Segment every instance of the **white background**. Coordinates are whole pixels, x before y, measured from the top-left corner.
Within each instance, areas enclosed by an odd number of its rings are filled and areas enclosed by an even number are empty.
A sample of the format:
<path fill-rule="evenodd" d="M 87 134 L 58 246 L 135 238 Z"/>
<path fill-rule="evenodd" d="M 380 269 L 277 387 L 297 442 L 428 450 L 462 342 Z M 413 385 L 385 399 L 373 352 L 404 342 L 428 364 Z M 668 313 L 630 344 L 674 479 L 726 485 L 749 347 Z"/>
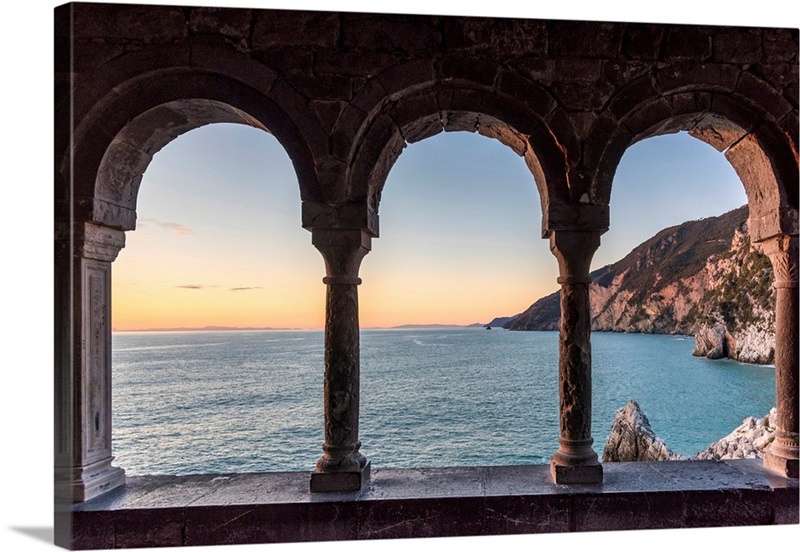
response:
<path fill-rule="evenodd" d="M 52 549 L 52 326 L 52 104 L 52 57 L 53 9 L 58 3 L 17 0 L 13 8 L 4 5 L 0 74 L 2 78 L 2 127 L 3 195 L 0 201 L 2 232 L 2 307 L 1 330 L 4 379 L 2 397 L 2 516 L 0 539 L 3 549 L 18 552 Z M 215 6 L 481 15 L 590 20 L 798 27 L 798 8 L 787 11 L 792 3 L 779 0 L 720 4 L 720 10 L 698 1 L 674 0 L 655 3 L 568 1 L 539 3 L 504 0 L 458 2 L 457 9 L 443 1 L 363 2 L 337 0 L 320 1 L 296 0 L 292 2 L 245 0 L 239 2 L 213 1 L 201 3 Z M 596 550 L 632 548 L 637 550 L 704 549 L 760 549 L 800 541 L 800 525 L 775 527 L 653 531 L 390 541 L 365 541 L 350 543 L 255 545 L 230 547 L 224 550 L 307 551 L 324 549 L 334 551 L 399 551 L 412 547 L 418 551 L 477 549 L 517 550 L 569 548 L 583 546 Z M 196 547 L 197 552 L 219 548 Z M 160 2 L 156 4 L 184 4 L 188 2 Z"/>

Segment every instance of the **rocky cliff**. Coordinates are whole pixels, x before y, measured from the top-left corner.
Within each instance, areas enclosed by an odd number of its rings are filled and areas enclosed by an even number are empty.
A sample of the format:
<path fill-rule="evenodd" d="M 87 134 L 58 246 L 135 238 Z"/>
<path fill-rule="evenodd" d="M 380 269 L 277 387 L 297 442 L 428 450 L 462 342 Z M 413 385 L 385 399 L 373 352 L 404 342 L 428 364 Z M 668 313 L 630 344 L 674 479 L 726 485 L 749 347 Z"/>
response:
<path fill-rule="evenodd" d="M 683 460 L 688 459 L 671 451 L 663 441 L 656 436 L 646 417 L 635 400 L 631 400 L 627 405 L 617 411 L 602 457 L 602 462 L 617 462 Z M 719 460 L 730 459 L 763 458 L 764 453 L 774 439 L 774 432 L 777 425 L 777 412 L 774 407 L 764 418 L 748 417 L 731 433 L 690 458 L 692 460 Z"/>
<path fill-rule="evenodd" d="M 592 309 L 592 330 L 599 331 L 684 334 L 696 336 L 695 354 L 712 358 L 730 357 L 745 362 L 772 364 L 774 355 L 774 312 L 775 296 L 772 269 L 768 258 L 751 246 L 746 227 L 748 212 L 746 206 L 720 216 L 689 222 L 663 230 L 634 249 L 624 259 L 593 272 L 590 293 Z M 560 313 L 559 294 L 554 293 L 539 300 L 506 326 L 512 330 L 558 330 Z"/>

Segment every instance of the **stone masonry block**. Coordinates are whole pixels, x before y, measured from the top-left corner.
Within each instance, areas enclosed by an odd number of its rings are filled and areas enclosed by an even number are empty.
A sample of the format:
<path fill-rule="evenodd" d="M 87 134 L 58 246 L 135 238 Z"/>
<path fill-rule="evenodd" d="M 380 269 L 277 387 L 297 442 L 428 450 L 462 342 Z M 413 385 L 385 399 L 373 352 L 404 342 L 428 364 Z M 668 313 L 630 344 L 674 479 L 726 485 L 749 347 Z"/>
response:
<path fill-rule="evenodd" d="M 313 98 L 321 100 L 342 100 L 349 101 L 353 96 L 353 83 L 351 77 L 343 75 L 316 75 L 312 76 L 296 75 L 290 79 L 293 86 L 304 96 L 308 98 Z"/>
<path fill-rule="evenodd" d="M 524 58 L 515 61 L 512 66 L 521 75 L 544 86 L 549 86 L 557 77 L 554 70 L 555 64 L 555 60 L 536 58 Z"/>
<path fill-rule="evenodd" d="M 393 67 L 380 75 L 376 78 L 387 93 L 390 99 L 395 99 L 406 93 L 409 88 L 424 86 L 428 85 L 434 81 L 435 75 L 432 62 L 428 60 L 421 60 Z"/>
<path fill-rule="evenodd" d="M 365 112 L 371 112 L 376 106 L 380 104 L 385 100 L 387 95 L 385 90 L 377 78 L 372 78 L 364 83 L 360 88 L 356 88 L 354 97 L 351 103 L 353 107 Z"/>
<path fill-rule="evenodd" d="M 278 71 L 288 76 L 301 75 L 310 78 L 313 76 L 313 67 L 314 53 L 310 48 L 282 45 L 272 46 L 267 49 L 254 52 L 254 57 L 270 68 Z"/>
<path fill-rule="evenodd" d="M 578 140 L 576 130 L 570 115 L 568 112 L 562 109 L 556 109 L 546 118 L 546 123 L 560 145 L 566 152 L 567 158 L 576 159 L 580 157 L 581 146 Z"/>
<path fill-rule="evenodd" d="M 73 7 L 73 30 L 74 38 L 139 40 L 148 43 L 165 43 L 186 38 L 188 27 L 187 22 L 181 7 L 157 6 L 89 4 L 75 3 Z"/>
<path fill-rule="evenodd" d="M 763 29 L 765 63 L 771 63 L 780 62 L 792 64 L 796 66 L 798 61 L 798 29 Z"/>
<path fill-rule="evenodd" d="M 667 93 L 679 91 L 689 86 L 704 85 L 704 88 L 731 92 L 736 88 L 741 72 L 737 67 L 729 65 L 698 63 L 680 63 L 659 69 L 655 74 L 658 85 L 663 93 Z"/>
<path fill-rule="evenodd" d="M 590 110 L 597 110 L 603 106 L 611 95 L 614 89 L 611 83 L 603 82 L 595 82 L 591 84 L 579 82 L 558 82 L 553 85 L 553 91 L 557 98 L 560 105 L 569 110 L 581 111 Z"/>
<path fill-rule="evenodd" d="M 367 119 L 367 114 L 356 107 L 349 106 L 340 115 L 330 142 L 331 153 L 338 158 L 343 160 L 348 159 L 355 143 L 356 138 L 365 123 Z"/>
<path fill-rule="evenodd" d="M 620 52 L 622 44 L 622 27 L 609 23 L 566 21 L 552 21 L 548 25 L 549 53 L 556 57 L 599 58 L 609 58 L 617 56 Z"/>
<path fill-rule="evenodd" d="M 638 108 L 622 120 L 622 123 L 637 140 L 666 133 L 676 132 L 678 129 L 672 120 L 675 114 L 672 108 L 672 104 L 665 98 L 659 98 L 654 101 L 648 103 Z"/>
<path fill-rule="evenodd" d="M 435 116 L 438 121 L 440 107 L 436 97 L 431 94 L 423 94 L 405 98 L 401 101 L 392 104 L 388 109 L 387 113 L 396 123 L 401 128 L 418 120 Z"/>
<path fill-rule="evenodd" d="M 315 75 L 341 75 L 368 78 L 372 78 L 400 62 L 399 56 L 389 52 L 363 51 L 352 51 L 346 52 L 326 50 L 315 53 L 313 67 Z"/>
<path fill-rule="evenodd" d="M 189 20 L 189 29 L 191 33 L 212 34 L 219 34 L 236 39 L 243 39 L 249 37 L 252 20 L 254 16 L 253 11 L 244 9 L 231 9 L 208 7 L 191 8 Z"/>
<path fill-rule="evenodd" d="M 627 58 L 638 60 L 657 60 L 660 52 L 665 32 L 663 26 L 659 25 L 645 24 L 629 24 L 624 26 L 624 33 L 622 41 L 622 52 Z"/>
<path fill-rule="evenodd" d="M 439 112 L 432 115 L 417 119 L 401 127 L 401 131 L 404 139 L 409 143 L 414 143 L 438 134 L 444 130 Z"/>
<path fill-rule="evenodd" d="M 713 48 L 713 60 L 722 63 L 745 64 L 752 64 L 760 62 L 763 54 L 762 49 L 762 42 L 761 31 L 757 29 L 753 29 L 746 31 L 739 29 L 735 31 L 723 31 L 712 36 Z M 743 37 L 745 31 L 747 35 Z"/>
<path fill-rule="evenodd" d="M 533 56 L 540 57 L 545 55 L 547 46 L 547 26 L 545 21 L 517 19 L 459 18 L 447 21 L 446 34 L 448 47 L 461 49 L 471 52 L 501 52 L 505 56 Z"/>
<path fill-rule="evenodd" d="M 660 95 L 651 76 L 645 76 L 628 85 L 611 98 L 608 112 L 617 119 L 621 119 L 629 114 L 643 104 L 656 98 Z"/>
<path fill-rule="evenodd" d="M 311 100 L 310 104 L 320 120 L 322 127 L 328 134 L 332 133 L 341 114 L 347 104 L 342 101 L 320 100 Z"/>
<path fill-rule="evenodd" d="M 670 28 L 666 34 L 663 50 L 663 59 L 667 60 L 686 59 L 693 59 L 703 61 L 709 59 L 712 54 L 712 47 L 710 34 L 704 29 L 694 26 L 676 26 Z"/>
<path fill-rule="evenodd" d="M 438 18 L 425 16 L 413 16 L 399 15 L 383 16 L 360 14 L 344 14 L 342 28 L 342 42 L 345 49 L 363 49 L 375 51 L 400 51 L 418 54 L 423 53 L 430 53 L 436 50 L 441 42 L 441 36 L 438 30 Z"/>
<path fill-rule="evenodd" d="M 554 71 L 558 81 L 579 82 L 593 82 L 599 79 L 605 62 L 601 60 L 589 59 L 555 59 Z"/>
<path fill-rule="evenodd" d="M 529 106 L 536 112 L 543 116 L 555 107 L 555 101 L 550 94 L 536 84 L 515 73 L 503 69 L 500 74 L 497 88 L 499 92 L 507 94 Z"/>
<path fill-rule="evenodd" d="M 270 10 L 262 10 L 257 12 L 252 41 L 252 50 L 259 51 L 278 45 L 300 45 L 309 46 L 332 47 L 336 45 L 339 35 L 339 14 L 334 13 Z"/>
<path fill-rule="evenodd" d="M 466 81 L 485 86 L 494 86 L 499 70 L 496 64 L 468 57 L 456 56 L 448 56 L 441 61 L 437 67 L 437 74 L 438 80 L 442 82 L 457 81 Z"/>
<path fill-rule="evenodd" d="M 736 92 L 745 96 L 768 112 L 774 119 L 779 120 L 792 111 L 792 107 L 783 97 L 779 92 L 748 72 L 743 72 L 736 87 Z"/>

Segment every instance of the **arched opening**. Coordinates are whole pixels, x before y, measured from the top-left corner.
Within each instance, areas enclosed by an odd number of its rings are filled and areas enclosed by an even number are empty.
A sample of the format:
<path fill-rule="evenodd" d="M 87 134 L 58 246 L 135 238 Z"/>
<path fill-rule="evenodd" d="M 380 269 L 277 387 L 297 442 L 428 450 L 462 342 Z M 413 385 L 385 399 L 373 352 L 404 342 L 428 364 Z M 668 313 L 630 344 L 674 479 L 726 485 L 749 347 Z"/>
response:
<path fill-rule="evenodd" d="M 484 328 L 496 318 L 515 316 L 535 297 L 557 289 L 557 266 L 546 242 L 541 239 L 541 210 L 532 176 L 524 158 L 504 144 L 470 132 L 444 132 L 410 145 L 391 169 L 381 199 L 381 234 L 361 268 L 362 372 L 361 434 L 364 452 L 377 465 L 389 467 L 425 467 L 547 464 L 558 434 L 557 335 L 547 332 L 508 332 L 498 320 L 489 332 Z"/>
<path fill-rule="evenodd" d="M 672 451 L 689 458 L 731 433 L 746 417 L 764 418 L 775 405 L 773 356 L 775 295 L 770 261 L 751 245 L 748 229 L 747 197 L 738 175 L 722 154 L 686 133 L 658 135 L 638 142 L 627 149 L 616 171 L 611 200 L 612 223 L 593 262 L 592 309 L 594 368 L 595 433 L 602 448 L 617 409 L 624 407 L 630 398 L 636 400 L 657 434 Z M 706 354 L 714 357 L 704 339 L 721 323 L 724 331 L 719 353 L 736 360 L 708 360 Z"/>
<path fill-rule="evenodd" d="M 127 245 L 114 263 L 113 308 L 114 451 L 118 462 L 130 475 L 308 470 L 314 463 L 320 440 L 322 382 L 317 372 L 322 362 L 321 334 L 306 330 L 321 328 L 325 288 L 319 282 L 320 258 L 309 244 L 310 234 L 300 226 L 300 202 L 295 174 L 288 156 L 274 137 L 260 129 L 241 125 L 215 124 L 189 131 L 168 144 L 148 165 L 137 195 L 137 231 L 127 233 Z M 157 456 L 145 452 L 159 449 Z"/>
<path fill-rule="evenodd" d="M 638 89 L 632 85 L 610 101 L 608 109 L 619 122 L 611 129 L 598 130 L 590 139 L 603 139 L 605 147 L 598 158 L 592 197 L 606 201 L 610 194 L 610 182 L 622 154 L 628 146 L 647 137 L 683 130 L 722 151 L 735 170 L 748 196 L 748 235 L 769 257 L 775 276 L 775 388 L 777 419 L 774 442 L 764 455 L 764 465 L 781 474 L 793 476 L 797 473 L 797 440 L 799 419 L 797 404 L 798 361 L 796 340 L 797 330 L 797 275 L 798 191 L 796 117 L 787 98 L 768 84 L 729 67 L 718 67 L 705 84 L 689 80 L 679 66 L 658 72 L 656 80 L 663 88 L 657 96 L 648 91 L 642 94 L 652 83 Z M 730 91 L 719 90 L 718 82 L 730 78 L 747 80 L 750 85 Z"/>
<path fill-rule="evenodd" d="M 73 251 L 56 257 L 57 291 L 67 302 L 73 292 L 75 313 L 65 309 L 63 315 L 73 317 L 62 324 L 64 339 L 73 339 L 74 343 L 65 343 L 64 358 L 69 363 L 56 372 L 57 399 L 56 418 L 61 438 L 56 444 L 57 495 L 71 501 L 82 501 L 125 483 L 124 470 L 112 464 L 112 341 L 111 278 L 112 264 L 125 243 L 125 231 L 136 227 L 136 204 L 143 173 L 156 153 L 178 136 L 211 123 L 234 123 L 262 131 L 267 130 L 263 120 L 275 121 L 274 136 L 289 155 L 295 174 L 305 177 L 294 181 L 295 216 L 299 214 L 299 197 L 318 198 L 319 189 L 307 161 L 309 148 L 275 103 L 244 86 L 234 96 L 239 104 L 253 106 L 257 117 L 219 99 L 171 99 L 159 104 L 158 97 L 176 98 L 183 93 L 192 98 L 195 88 L 205 89 L 209 96 L 223 96 L 238 85 L 207 75 L 195 74 L 170 89 L 167 76 L 152 94 L 136 94 L 122 86 L 120 96 L 130 95 L 130 104 L 115 96 L 124 107 L 110 105 L 113 99 L 99 104 L 109 117 L 87 117 L 77 129 L 72 156 L 76 165 L 74 184 L 67 209 L 57 209 L 57 228 L 66 212 L 72 217 L 65 226 L 73 235 Z M 185 224 L 157 219 L 143 222 L 163 231 L 186 232 Z M 195 265 L 199 273 L 219 272 L 213 261 L 206 259 L 205 263 Z M 245 293 L 244 288 L 261 286 L 229 285 L 226 289 L 231 293 Z M 163 263 L 175 265 L 175 258 L 167 258 Z M 297 218 L 296 229 L 306 237 Z M 199 289 L 188 282 L 184 290 Z"/>

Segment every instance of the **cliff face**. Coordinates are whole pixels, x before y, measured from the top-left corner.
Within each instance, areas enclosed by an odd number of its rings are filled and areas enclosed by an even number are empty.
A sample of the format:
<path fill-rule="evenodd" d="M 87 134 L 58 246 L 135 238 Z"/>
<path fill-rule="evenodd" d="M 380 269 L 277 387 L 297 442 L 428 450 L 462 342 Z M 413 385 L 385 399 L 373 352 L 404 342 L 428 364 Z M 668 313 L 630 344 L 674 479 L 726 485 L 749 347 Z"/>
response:
<path fill-rule="evenodd" d="M 772 269 L 767 257 L 752 248 L 746 230 L 747 208 L 743 207 L 720 216 L 688 222 L 662 231 L 636 248 L 620 261 L 593 272 L 590 293 L 593 330 L 650 333 L 673 333 L 697 336 L 695 354 L 712 358 L 730 357 L 745 362 L 772 363 L 774 355 L 774 312 L 775 296 Z M 541 299 L 506 326 L 513 330 L 558 330 L 560 313 L 559 294 L 555 293 Z"/>

